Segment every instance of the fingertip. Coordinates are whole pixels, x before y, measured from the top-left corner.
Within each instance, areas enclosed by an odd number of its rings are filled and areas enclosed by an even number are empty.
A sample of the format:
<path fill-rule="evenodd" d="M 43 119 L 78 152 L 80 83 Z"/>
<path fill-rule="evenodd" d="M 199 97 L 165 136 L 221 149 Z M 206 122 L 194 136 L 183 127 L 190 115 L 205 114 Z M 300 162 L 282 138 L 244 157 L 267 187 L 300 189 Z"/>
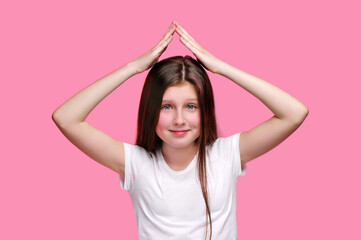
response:
<path fill-rule="evenodd" d="M 180 29 L 178 27 L 174 30 L 179 34 L 181 34 Z"/>
<path fill-rule="evenodd" d="M 168 43 L 169 42 L 172 40 L 173 36 L 174 35 L 170 35 L 167 39 Z"/>

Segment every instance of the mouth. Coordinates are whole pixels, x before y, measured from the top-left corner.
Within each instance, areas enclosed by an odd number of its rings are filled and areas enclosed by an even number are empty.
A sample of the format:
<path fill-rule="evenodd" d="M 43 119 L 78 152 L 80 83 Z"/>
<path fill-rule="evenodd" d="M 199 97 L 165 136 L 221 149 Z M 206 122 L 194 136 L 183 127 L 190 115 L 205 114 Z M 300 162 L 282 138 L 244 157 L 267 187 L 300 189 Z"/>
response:
<path fill-rule="evenodd" d="M 178 136 L 181 136 L 186 134 L 189 130 L 170 130 L 172 133 Z"/>

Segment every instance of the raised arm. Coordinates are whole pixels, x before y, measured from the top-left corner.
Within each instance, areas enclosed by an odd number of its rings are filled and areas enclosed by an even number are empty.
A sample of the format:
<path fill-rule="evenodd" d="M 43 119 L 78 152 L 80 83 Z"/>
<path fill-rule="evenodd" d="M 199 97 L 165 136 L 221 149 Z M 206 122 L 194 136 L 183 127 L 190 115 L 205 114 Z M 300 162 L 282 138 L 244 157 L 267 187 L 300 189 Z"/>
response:
<path fill-rule="evenodd" d="M 274 116 L 250 130 L 240 134 L 240 139 L 239 144 L 242 162 L 243 166 L 249 161 L 267 152 L 282 142 L 296 130 L 302 123 L 308 114 L 308 108 L 301 102 L 284 91 L 272 84 L 232 66 L 223 62 L 218 73 L 231 80 L 260 100 L 263 103 L 273 112 Z"/>
<path fill-rule="evenodd" d="M 124 148 L 123 143 L 115 140 L 99 130 L 93 127 L 85 121 L 87 117 L 96 106 L 101 101 L 125 81 L 134 75 L 142 72 L 148 69 L 154 65 L 165 50 L 172 39 L 172 35 L 175 30 L 174 21 L 158 44 L 150 50 L 138 58 L 103 77 L 82 90 L 68 100 L 55 110 L 52 115 L 53 120 L 65 137 L 84 153 L 99 163 L 111 169 L 120 174 L 124 180 Z"/>
<path fill-rule="evenodd" d="M 302 123 L 308 114 L 308 108 L 301 102 L 284 91 L 272 84 L 230 65 L 218 59 L 203 48 L 176 22 L 177 27 L 176 31 L 180 36 L 180 41 L 188 48 L 189 48 L 206 69 L 210 71 L 221 75 L 231 80 L 257 98 L 269 108 L 274 113 L 273 117 L 260 124 L 248 131 L 240 134 L 239 145 L 242 168 L 249 161 L 267 152 L 282 142 L 296 130 Z"/>

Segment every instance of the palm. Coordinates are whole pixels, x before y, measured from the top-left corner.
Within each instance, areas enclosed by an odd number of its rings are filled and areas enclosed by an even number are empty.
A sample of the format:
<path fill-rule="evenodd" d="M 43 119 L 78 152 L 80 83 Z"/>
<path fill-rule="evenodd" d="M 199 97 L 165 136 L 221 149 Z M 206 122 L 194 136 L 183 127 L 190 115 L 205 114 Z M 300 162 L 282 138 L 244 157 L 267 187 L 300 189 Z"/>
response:
<path fill-rule="evenodd" d="M 180 41 L 192 52 L 203 67 L 212 72 L 217 73 L 218 71 L 217 67 L 221 61 L 214 56 L 197 43 L 187 32 L 184 28 L 183 28 L 177 23 L 176 24 L 177 26 L 176 31 L 177 33 L 180 37 Z"/>
<path fill-rule="evenodd" d="M 133 63 L 135 66 L 137 73 L 140 73 L 152 67 L 158 60 L 162 54 L 166 49 L 169 43 L 171 42 L 173 33 L 175 32 L 175 26 L 174 22 L 173 22 L 165 34 L 157 45 L 151 49 L 135 60 L 134 59 Z"/>
<path fill-rule="evenodd" d="M 170 26 L 165 34 L 157 45 L 151 49 L 135 60 L 133 62 L 137 73 L 140 73 L 152 67 L 158 60 L 162 54 L 167 48 L 168 45 L 171 41 L 175 31 L 180 36 L 180 40 L 195 56 L 200 64 L 206 69 L 214 73 L 218 73 L 218 67 L 221 61 L 207 51 L 201 46 L 188 34 L 184 28 L 174 21 Z"/>

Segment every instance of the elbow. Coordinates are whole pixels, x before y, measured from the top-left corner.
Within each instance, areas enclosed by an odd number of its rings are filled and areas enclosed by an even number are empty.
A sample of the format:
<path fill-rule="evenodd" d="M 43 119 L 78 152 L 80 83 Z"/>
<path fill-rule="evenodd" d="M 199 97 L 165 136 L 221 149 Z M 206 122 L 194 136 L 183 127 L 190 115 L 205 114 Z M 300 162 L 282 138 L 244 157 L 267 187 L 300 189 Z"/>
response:
<path fill-rule="evenodd" d="M 53 121 L 59 129 L 63 129 L 67 126 L 69 125 L 69 121 L 68 121 L 63 117 L 61 116 L 63 115 L 56 111 L 55 110 L 52 114 L 52 119 Z"/>
<path fill-rule="evenodd" d="M 51 116 L 54 123 L 58 122 L 57 121 L 57 115 L 55 110 L 52 114 L 52 116 Z"/>
<path fill-rule="evenodd" d="M 71 128 L 75 125 L 82 123 L 82 121 L 78 121 L 68 117 L 69 114 L 64 113 L 60 111 L 55 110 L 52 114 L 52 119 L 53 121 L 59 129 L 67 129 Z"/>
<path fill-rule="evenodd" d="M 294 121 L 295 121 L 295 124 L 299 126 L 300 125 L 302 124 L 307 117 L 309 113 L 309 111 L 308 107 L 302 104 L 302 105 L 298 111 L 297 112 L 297 116 Z"/>
<path fill-rule="evenodd" d="M 308 116 L 309 112 L 309 108 L 306 106 L 305 105 L 304 119 Z"/>
<path fill-rule="evenodd" d="M 57 128 L 61 128 L 62 125 L 59 117 L 56 111 L 53 112 L 51 118 L 52 116 L 52 121 L 59 127 Z"/>
<path fill-rule="evenodd" d="M 309 112 L 309 108 L 305 105 L 303 103 L 303 106 L 301 112 L 300 110 L 301 114 L 302 121 L 304 121 L 304 119 L 308 116 Z"/>
<path fill-rule="evenodd" d="M 296 108 L 290 109 L 289 114 L 283 119 L 286 121 L 291 125 L 297 128 L 302 124 L 308 115 L 309 113 L 309 109 L 303 104 Z"/>
<path fill-rule="evenodd" d="M 52 116 L 51 116 L 54 123 L 58 123 L 61 122 L 62 115 L 58 110 L 57 108 L 52 114 Z"/>

